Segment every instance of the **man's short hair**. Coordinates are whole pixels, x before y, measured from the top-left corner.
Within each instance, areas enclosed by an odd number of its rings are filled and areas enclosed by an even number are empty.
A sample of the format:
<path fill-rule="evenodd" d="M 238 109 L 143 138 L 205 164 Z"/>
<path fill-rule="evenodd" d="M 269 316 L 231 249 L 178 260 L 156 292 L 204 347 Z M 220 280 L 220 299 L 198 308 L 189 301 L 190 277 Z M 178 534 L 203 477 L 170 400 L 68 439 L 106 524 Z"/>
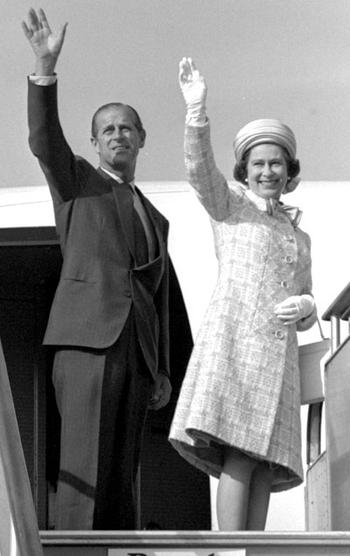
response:
<path fill-rule="evenodd" d="M 96 121 L 99 114 L 103 111 L 109 108 L 114 107 L 118 108 L 119 107 L 126 107 L 130 109 L 134 115 L 135 121 L 134 120 L 135 126 L 139 132 L 145 132 L 141 119 L 137 111 L 130 105 L 119 102 L 113 102 L 102 105 L 98 108 L 94 114 L 92 118 L 91 127 L 91 133 L 92 137 L 96 137 L 97 133 L 97 128 Z"/>

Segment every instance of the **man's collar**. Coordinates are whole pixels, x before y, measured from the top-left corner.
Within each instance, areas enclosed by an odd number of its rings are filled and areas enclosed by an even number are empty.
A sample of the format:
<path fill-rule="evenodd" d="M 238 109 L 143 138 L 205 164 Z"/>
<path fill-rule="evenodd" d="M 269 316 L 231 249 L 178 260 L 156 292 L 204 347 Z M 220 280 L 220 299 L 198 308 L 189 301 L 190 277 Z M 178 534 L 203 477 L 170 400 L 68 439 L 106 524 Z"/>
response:
<path fill-rule="evenodd" d="M 125 179 L 124 181 L 121 177 L 106 169 L 101 166 L 100 165 L 100 169 L 112 178 L 119 183 L 125 183 Z M 132 180 L 127 182 L 127 184 L 128 182 L 133 189 L 135 186 L 135 181 L 133 178 Z"/>

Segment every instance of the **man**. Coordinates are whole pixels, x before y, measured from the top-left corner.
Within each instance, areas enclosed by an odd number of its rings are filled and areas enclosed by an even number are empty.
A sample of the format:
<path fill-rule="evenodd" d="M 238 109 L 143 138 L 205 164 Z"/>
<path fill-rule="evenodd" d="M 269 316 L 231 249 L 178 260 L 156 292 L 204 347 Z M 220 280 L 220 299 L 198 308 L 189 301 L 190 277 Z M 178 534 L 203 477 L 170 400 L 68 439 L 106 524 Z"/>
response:
<path fill-rule="evenodd" d="M 22 28 L 35 54 L 35 74 L 29 78 L 28 112 L 31 150 L 38 159 L 51 191 L 55 213 L 56 225 L 63 255 L 63 265 L 44 340 L 44 344 L 57 346 L 53 374 L 57 403 L 61 416 L 61 450 L 57 500 L 56 529 L 135 529 L 135 481 L 147 407 L 158 409 L 166 405 L 170 399 L 168 321 L 168 263 L 167 244 L 168 222 L 133 184 L 139 150 L 144 146 L 146 134 L 136 110 L 127 105 L 113 102 L 98 109 L 93 118 L 91 142 L 99 157 L 99 169 L 95 169 L 86 160 L 74 155 L 64 137 L 58 118 L 55 68 L 65 37 L 66 25 L 56 34 L 51 31 L 44 12 L 31 9 Z"/>

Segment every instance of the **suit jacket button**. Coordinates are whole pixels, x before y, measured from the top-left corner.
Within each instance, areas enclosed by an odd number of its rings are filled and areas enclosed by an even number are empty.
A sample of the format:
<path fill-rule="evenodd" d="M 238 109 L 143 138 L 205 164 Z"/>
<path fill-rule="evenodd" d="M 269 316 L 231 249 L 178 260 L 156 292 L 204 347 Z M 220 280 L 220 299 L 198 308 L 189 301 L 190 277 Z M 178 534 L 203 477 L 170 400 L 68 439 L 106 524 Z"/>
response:
<path fill-rule="evenodd" d="M 131 296 L 131 292 L 129 291 L 125 291 L 124 294 L 125 292 L 125 296 L 130 298 Z"/>
<path fill-rule="evenodd" d="M 275 337 L 278 339 L 282 339 L 286 336 L 285 335 L 284 331 L 280 330 L 276 330 L 275 333 Z"/>

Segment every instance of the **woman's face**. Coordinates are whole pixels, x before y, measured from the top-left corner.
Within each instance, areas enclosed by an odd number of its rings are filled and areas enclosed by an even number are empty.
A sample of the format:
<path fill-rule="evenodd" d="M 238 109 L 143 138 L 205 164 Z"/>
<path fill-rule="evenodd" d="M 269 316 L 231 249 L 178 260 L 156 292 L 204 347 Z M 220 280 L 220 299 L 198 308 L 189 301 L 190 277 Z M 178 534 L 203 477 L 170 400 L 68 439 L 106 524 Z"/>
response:
<path fill-rule="evenodd" d="M 270 198 L 279 199 L 284 189 L 288 179 L 287 162 L 282 148 L 278 145 L 266 143 L 252 147 L 249 153 L 247 165 L 247 173 L 248 187 L 256 194 L 266 199 Z"/>

